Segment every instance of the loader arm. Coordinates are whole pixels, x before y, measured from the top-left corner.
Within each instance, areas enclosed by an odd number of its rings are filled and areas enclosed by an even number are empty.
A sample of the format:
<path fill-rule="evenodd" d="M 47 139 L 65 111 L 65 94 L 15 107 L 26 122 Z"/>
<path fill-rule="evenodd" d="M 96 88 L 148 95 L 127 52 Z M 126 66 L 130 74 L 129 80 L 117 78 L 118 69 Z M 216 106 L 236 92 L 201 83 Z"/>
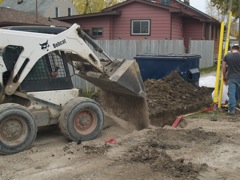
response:
<path fill-rule="evenodd" d="M 79 70 L 79 76 L 91 82 L 99 87 L 127 94 L 145 96 L 144 90 L 139 68 L 136 62 L 132 60 L 124 61 L 119 61 L 111 59 L 90 37 L 82 31 L 79 25 L 73 24 L 70 28 L 56 35 L 51 34 L 26 32 L 11 30 L 0 29 L 0 49 L 3 49 L 8 46 L 22 47 L 22 51 L 19 56 L 15 64 L 4 90 L 6 95 L 10 95 L 14 94 L 20 85 L 40 58 L 49 53 L 59 51 L 64 51 L 68 58 L 68 63 L 69 63 Z M 104 55 L 107 59 L 103 62 L 98 58 L 87 44 L 87 43 L 91 44 L 95 50 Z"/>

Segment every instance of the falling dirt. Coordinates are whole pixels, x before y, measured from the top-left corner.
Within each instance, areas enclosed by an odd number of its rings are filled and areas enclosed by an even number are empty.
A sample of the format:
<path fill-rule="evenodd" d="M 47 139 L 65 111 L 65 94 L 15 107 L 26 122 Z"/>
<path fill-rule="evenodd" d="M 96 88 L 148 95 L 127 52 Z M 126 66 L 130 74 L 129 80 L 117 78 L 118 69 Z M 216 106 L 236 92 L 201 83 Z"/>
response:
<path fill-rule="evenodd" d="M 116 118 L 120 118 L 126 121 L 131 125 L 132 125 L 138 130 L 144 129 L 144 128 L 148 127 L 149 123 L 148 105 L 147 104 L 146 98 L 145 98 L 123 94 L 116 93 L 104 90 L 103 90 L 99 96 L 98 100 L 103 108 L 105 115 L 110 116 L 115 116 Z"/>

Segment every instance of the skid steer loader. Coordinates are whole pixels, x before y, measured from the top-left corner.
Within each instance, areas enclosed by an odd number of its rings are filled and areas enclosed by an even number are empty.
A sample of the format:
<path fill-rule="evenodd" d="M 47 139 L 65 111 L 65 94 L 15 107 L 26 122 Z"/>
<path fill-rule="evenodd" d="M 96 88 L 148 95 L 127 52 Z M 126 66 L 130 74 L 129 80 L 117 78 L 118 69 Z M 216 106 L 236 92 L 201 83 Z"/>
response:
<path fill-rule="evenodd" d="M 79 89 L 74 88 L 71 79 L 71 75 L 76 74 L 94 84 L 100 88 L 121 94 L 144 97 L 145 95 L 144 88 L 138 65 L 134 60 L 117 60 L 110 57 L 83 31 L 79 25 L 74 24 L 68 29 L 53 27 L 8 27 L 0 29 L 0 154 L 6 155 L 16 153 L 24 150 L 31 146 L 36 137 L 38 127 L 58 124 L 62 133 L 72 141 L 86 141 L 96 138 L 103 129 L 104 119 L 104 115 L 102 109 L 98 103 L 91 99 L 79 96 Z M 105 56 L 100 60 L 91 48 Z"/>

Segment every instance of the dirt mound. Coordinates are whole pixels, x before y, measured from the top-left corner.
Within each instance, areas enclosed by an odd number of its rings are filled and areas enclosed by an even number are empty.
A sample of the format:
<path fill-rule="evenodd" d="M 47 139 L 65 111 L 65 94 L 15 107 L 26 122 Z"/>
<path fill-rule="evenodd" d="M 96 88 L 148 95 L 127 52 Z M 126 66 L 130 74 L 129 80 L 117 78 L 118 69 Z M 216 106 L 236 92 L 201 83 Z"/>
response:
<path fill-rule="evenodd" d="M 203 108 L 209 107 L 212 101 L 211 96 L 211 92 L 209 89 L 195 86 L 187 82 L 180 76 L 178 72 L 174 72 L 161 79 L 157 80 L 153 79 L 150 79 L 144 82 L 146 90 L 147 95 L 147 99 L 151 124 L 159 126 L 167 125 L 165 124 L 171 125 L 174 120 L 175 120 L 177 116 L 196 111 L 200 110 Z"/>
<path fill-rule="evenodd" d="M 186 163 L 185 164 L 184 159 L 172 160 L 172 158 L 163 150 L 161 151 L 154 149 L 150 146 L 146 147 L 147 146 L 139 146 L 141 147 L 136 147 L 129 152 L 130 157 L 131 155 L 130 161 L 132 161 L 132 163 L 139 162 L 149 165 L 153 172 L 162 172 L 170 176 L 170 175 L 176 178 L 191 179 L 196 179 L 199 174 L 199 172 L 204 171 L 208 168 L 206 164 L 197 165 L 189 162 L 190 163 Z"/>

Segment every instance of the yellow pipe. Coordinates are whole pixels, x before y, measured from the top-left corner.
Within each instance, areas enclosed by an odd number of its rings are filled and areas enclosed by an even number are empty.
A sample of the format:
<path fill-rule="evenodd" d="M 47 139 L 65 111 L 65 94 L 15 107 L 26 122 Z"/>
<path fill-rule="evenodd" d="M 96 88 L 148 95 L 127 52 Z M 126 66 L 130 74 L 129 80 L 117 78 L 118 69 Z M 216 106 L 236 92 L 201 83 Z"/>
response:
<path fill-rule="evenodd" d="M 226 41 L 224 54 L 225 56 L 228 52 L 229 42 L 230 30 L 232 19 L 232 13 L 231 10 L 229 14 L 228 25 L 228 29 L 226 39 Z M 223 75 L 221 78 L 220 92 L 218 104 L 218 108 L 221 108 L 222 97 L 223 91 L 223 83 L 224 85 L 223 79 Z"/>
<path fill-rule="evenodd" d="M 222 55 L 222 46 L 223 42 L 224 30 L 224 22 L 221 23 L 220 36 L 219 44 L 218 57 L 217 65 L 216 80 L 214 94 L 214 102 L 213 100 L 214 106 L 214 110 L 216 110 L 217 103 L 218 101 L 219 85 L 220 74 L 220 70 Z"/>

